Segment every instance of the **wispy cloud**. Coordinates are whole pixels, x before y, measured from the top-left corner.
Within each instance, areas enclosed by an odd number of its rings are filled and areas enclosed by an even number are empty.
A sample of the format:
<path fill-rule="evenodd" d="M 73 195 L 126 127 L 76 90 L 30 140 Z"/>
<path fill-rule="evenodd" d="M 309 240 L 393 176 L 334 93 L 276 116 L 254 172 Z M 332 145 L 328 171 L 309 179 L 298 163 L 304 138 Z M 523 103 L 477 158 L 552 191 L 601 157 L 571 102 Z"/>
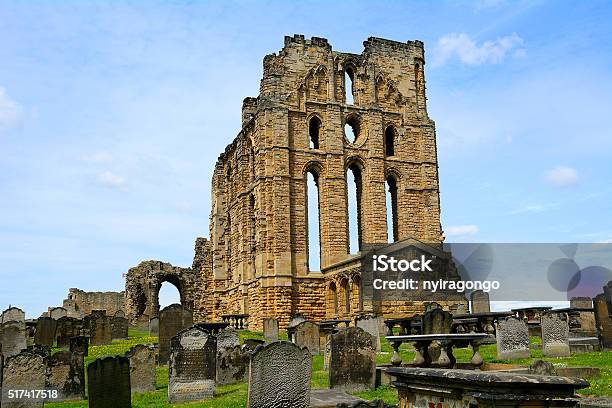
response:
<path fill-rule="evenodd" d="M 0 86 L 0 133 L 7 130 L 15 127 L 21 122 L 23 114 L 23 110 L 21 106 L 9 96 L 4 88 Z"/>
<path fill-rule="evenodd" d="M 444 228 L 444 232 L 446 236 L 474 235 L 479 232 L 478 226 L 474 225 L 459 225 L 457 226 L 451 226 Z"/>
<path fill-rule="evenodd" d="M 577 170 L 571 167 L 563 166 L 558 166 L 554 168 L 547 171 L 545 175 L 545 180 L 552 185 L 560 187 L 564 187 L 572 185 L 578 182 L 579 178 Z"/>
<path fill-rule="evenodd" d="M 444 36 L 439 39 L 435 48 L 433 56 L 433 65 L 440 66 L 450 60 L 456 58 L 463 63 L 469 65 L 495 64 L 501 62 L 510 54 L 516 57 L 525 57 L 526 51 L 522 47 L 524 40 L 515 33 L 493 40 L 488 40 L 479 44 L 466 33 L 452 33 Z"/>
<path fill-rule="evenodd" d="M 127 191 L 128 187 L 125 177 L 116 174 L 112 172 L 107 170 L 98 174 L 96 180 L 100 185 L 107 187 L 116 189 L 122 191 Z"/>

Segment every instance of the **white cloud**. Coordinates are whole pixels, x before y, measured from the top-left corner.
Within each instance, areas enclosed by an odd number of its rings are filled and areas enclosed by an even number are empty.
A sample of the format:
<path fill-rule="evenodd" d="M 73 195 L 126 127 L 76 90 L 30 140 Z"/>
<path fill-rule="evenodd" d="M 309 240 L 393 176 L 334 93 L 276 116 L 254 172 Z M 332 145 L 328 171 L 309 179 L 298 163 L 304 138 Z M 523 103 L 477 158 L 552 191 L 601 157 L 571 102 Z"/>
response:
<path fill-rule="evenodd" d="M 461 225 L 457 226 L 451 226 L 444 228 L 444 232 L 446 236 L 471 235 L 475 234 L 479 232 L 478 226 L 474 225 Z"/>
<path fill-rule="evenodd" d="M 16 102 L 10 98 L 6 92 L 5 88 L 0 87 L 0 132 L 13 128 L 19 124 L 22 118 L 23 110 L 21 106 Z"/>
<path fill-rule="evenodd" d="M 572 185 L 578 182 L 579 177 L 577 172 L 574 168 L 563 166 L 558 166 L 552 169 L 551 169 L 546 172 L 545 177 L 546 181 L 553 185 L 561 187 Z"/>
<path fill-rule="evenodd" d="M 433 64 L 437 66 L 442 65 L 446 62 L 456 57 L 463 63 L 469 65 L 480 65 L 488 63 L 499 63 L 514 49 L 514 57 L 524 57 L 526 54 L 522 46 L 524 40 L 515 33 L 493 40 L 486 41 L 479 45 L 467 34 L 463 33 L 451 33 L 440 38 L 434 51 L 433 58 Z"/>
<path fill-rule="evenodd" d="M 97 175 L 97 182 L 101 185 L 108 187 L 117 189 L 123 191 L 127 191 L 127 181 L 123 176 L 115 174 L 112 172 L 107 170 Z"/>

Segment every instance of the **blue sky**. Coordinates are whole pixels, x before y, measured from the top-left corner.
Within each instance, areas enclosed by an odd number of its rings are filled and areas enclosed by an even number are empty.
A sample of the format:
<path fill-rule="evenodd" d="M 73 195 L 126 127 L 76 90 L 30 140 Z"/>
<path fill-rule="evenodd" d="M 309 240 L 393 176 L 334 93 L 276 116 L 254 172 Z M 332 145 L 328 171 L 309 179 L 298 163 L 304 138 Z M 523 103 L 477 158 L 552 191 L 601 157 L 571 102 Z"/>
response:
<path fill-rule="evenodd" d="M 363 41 L 372 35 L 402 41 L 417 39 L 425 41 L 429 114 L 437 123 L 443 225 L 449 242 L 596 242 L 612 240 L 612 126 L 610 119 L 612 112 L 612 6 L 609 2 L 515 1 L 492 0 L 444 2 L 159 2 L 0 2 L 0 306 L 19 305 L 32 317 L 61 302 L 70 286 L 90 290 L 122 290 L 122 272 L 146 259 L 162 259 L 178 265 L 191 265 L 194 237 L 208 235 L 210 173 L 218 155 L 239 131 L 241 99 L 257 95 L 263 56 L 282 48 L 284 34 L 327 37 L 335 50 L 361 53 Z"/>

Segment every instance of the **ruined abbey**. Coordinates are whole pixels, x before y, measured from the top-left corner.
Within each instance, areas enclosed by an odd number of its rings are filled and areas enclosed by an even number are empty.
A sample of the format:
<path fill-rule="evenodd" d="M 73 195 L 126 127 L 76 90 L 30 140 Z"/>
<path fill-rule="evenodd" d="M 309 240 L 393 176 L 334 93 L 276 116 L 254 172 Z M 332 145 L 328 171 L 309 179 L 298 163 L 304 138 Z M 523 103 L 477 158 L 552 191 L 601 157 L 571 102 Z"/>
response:
<path fill-rule="evenodd" d="M 146 261 L 128 271 L 126 282 L 126 310 L 133 323 L 146 323 L 160 311 L 157 297 L 161 282 L 169 281 L 178 287 L 183 305 L 193 310 L 195 320 L 215 321 L 225 314 L 249 314 L 249 327 L 260 328 L 264 317 L 277 317 L 284 326 L 294 314 L 316 321 L 334 318 L 351 318 L 360 313 L 373 312 L 386 315 L 424 311 L 423 302 L 409 300 L 376 305 L 361 296 L 360 261 L 361 251 L 351 254 L 349 243 L 349 197 L 355 197 L 359 250 L 369 244 L 388 244 L 388 219 L 392 224 L 392 242 L 418 242 L 426 251 L 437 252 L 446 263 L 446 274 L 452 274 L 452 261 L 438 248 L 444 239 L 441 232 L 435 125 L 427 115 L 423 43 L 419 41 L 398 42 L 372 37 L 365 41 L 362 54 L 335 52 L 325 38 L 286 37 L 281 52 L 265 56 L 259 96 L 245 98 L 242 107 L 242 129 L 217 160 L 213 174 L 209 239 L 197 238 L 195 259 L 191 268 L 181 268 L 157 261 Z M 317 248 L 309 248 L 309 222 L 308 197 L 314 194 L 318 201 L 319 235 Z M 308 260 L 318 254 L 320 268 L 311 267 Z M 354 191 L 349 191 L 348 176 L 354 179 Z M 308 176 L 315 180 L 315 188 L 308 188 Z"/>

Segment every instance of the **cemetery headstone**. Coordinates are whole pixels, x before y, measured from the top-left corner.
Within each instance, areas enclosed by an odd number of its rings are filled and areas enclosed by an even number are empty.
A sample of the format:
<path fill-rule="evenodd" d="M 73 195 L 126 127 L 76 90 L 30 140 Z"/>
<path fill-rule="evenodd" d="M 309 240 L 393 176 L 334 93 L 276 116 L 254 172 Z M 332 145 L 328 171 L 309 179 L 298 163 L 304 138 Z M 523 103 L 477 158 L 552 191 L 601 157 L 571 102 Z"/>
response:
<path fill-rule="evenodd" d="M 74 353 L 80 353 L 84 355 L 84 356 L 88 356 L 89 337 L 85 336 L 77 336 L 70 338 L 70 351 Z"/>
<path fill-rule="evenodd" d="M 446 334 L 450 333 L 453 321 L 452 314 L 439 308 L 435 308 L 423 314 L 423 334 Z"/>
<path fill-rule="evenodd" d="M 5 321 L 0 326 L 0 343 L 2 346 L 2 354 L 6 357 L 8 357 L 16 355 L 27 348 L 26 339 L 26 331 L 24 322 L 12 320 Z"/>
<path fill-rule="evenodd" d="M 49 317 L 50 317 L 55 320 L 59 320 L 58 319 L 63 317 L 67 317 L 68 314 L 66 309 L 62 307 L 54 307 L 56 308 L 51 308 L 49 311 Z"/>
<path fill-rule="evenodd" d="M 56 320 L 50 317 L 41 317 L 37 320 L 35 336 L 34 339 L 34 343 L 40 345 L 45 345 L 51 347 L 54 345 L 55 338 L 56 332 Z"/>
<path fill-rule="evenodd" d="M 143 393 L 144 392 L 155 391 L 156 387 L 156 371 L 155 360 L 156 350 L 154 346 L 139 344 L 130 349 L 126 354 L 130 362 L 130 372 L 131 392 Z"/>
<path fill-rule="evenodd" d="M 227 347 L 234 347 L 240 345 L 240 342 L 238 332 L 234 329 L 229 327 L 218 332 L 216 336 L 217 340 L 217 346 L 218 350 L 222 350 Z"/>
<path fill-rule="evenodd" d="M 46 388 L 58 390 L 58 401 L 83 399 L 85 396 L 85 387 L 84 358 L 83 354 L 76 353 L 72 353 L 68 351 L 59 351 L 48 358 L 47 363 L 47 367 Z"/>
<path fill-rule="evenodd" d="M 340 389 L 348 391 L 361 391 L 370 389 L 374 389 L 376 376 L 376 342 L 375 337 L 358 327 L 350 327 L 339 330 L 337 333 L 330 335 L 329 384 L 330 388 Z"/>
<path fill-rule="evenodd" d="M 273 342 L 279 340 L 279 324 L 277 318 L 263 318 L 263 324 L 264 338 L 266 342 Z"/>
<path fill-rule="evenodd" d="M 216 381 L 218 385 L 223 385 L 246 381 L 249 367 L 250 355 L 250 351 L 247 347 L 236 346 L 232 347 L 227 347 L 218 350 L 216 358 Z"/>
<path fill-rule="evenodd" d="M 546 312 L 541 317 L 542 345 L 543 355 L 549 357 L 564 357 L 570 355 L 569 340 L 569 327 L 567 313 Z"/>
<path fill-rule="evenodd" d="M 159 319 L 158 317 L 154 317 L 149 320 L 149 335 L 157 337 L 159 334 Z"/>
<path fill-rule="evenodd" d="M 606 298 L 604 294 L 599 294 L 593 300 L 595 318 L 597 329 L 603 347 L 612 348 L 612 319 L 608 307 Z"/>
<path fill-rule="evenodd" d="M 478 290 L 471 293 L 471 313 L 490 313 L 490 303 L 489 294 L 481 290 Z"/>
<path fill-rule="evenodd" d="M 247 408 L 256 408 L 285 407 L 300 408 L 310 408 L 310 389 L 312 358 L 308 349 L 302 348 L 290 342 L 280 341 L 259 347 L 255 350 L 251 358 L 249 371 Z"/>
<path fill-rule="evenodd" d="M 89 408 L 131 408 L 131 402 L 130 373 L 129 358 L 122 356 L 117 356 L 113 357 L 106 357 L 102 359 L 97 359 L 88 365 L 87 369 L 88 383 L 88 396 Z"/>
<path fill-rule="evenodd" d="M 180 332 L 172 338 L 168 375 L 168 402 L 173 403 L 187 401 L 194 401 L 213 397 L 215 390 L 217 345 L 216 338 L 197 326 L 193 326 Z"/>
<path fill-rule="evenodd" d="M 75 318 L 67 317 L 62 317 L 56 321 L 56 333 L 57 347 L 62 348 L 69 347 L 71 338 L 77 336 L 81 335 L 83 330 L 83 321 Z"/>
<path fill-rule="evenodd" d="M 128 319 L 122 316 L 118 316 L 117 314 L 112 317 L 111 326 L 111 335 L 112 339 L 128 339 Z M 116 312 L 122 314 L 124 312 Z"/>
<path fill-rule="evenodd" d="M 15 307 L 11 307 L 3 311 L 2 315 L 0 317 L 0 323 L 2 323 L 10 321 L 14 321 L 25 322 L 25 312 L 19 308 Z"/>
<path fill-rule="evenodd" d="M 524 320 L 513 316 L 505 318 L 499 319 L 496 332 L 497 342 L 497 358 L 507 360 L 529 358 L 530 354 L 529 336 L 527 324 Z"/>
<path fill-rule="evenodd" d="M 379 329 L 380 327 L 380 317 L 375 316 L 371 315 L 367 315 L 365 316 L 361 316 L 355 319 L 356 327 L 359 327 L 376 338 L 376 348 L 379 352 L 381 348 L 380 335 Z"/>
<path fill-rule="evenodd" d="M 159 318 L 159 363 L 164 364 L 168 362 L 170 351 L 170 341 L 177 333 L 189 327 L 193 324 L 192 312 L 178 304 L 174 304 L 166 307 L 160 311 Z"/>
<path fill-rule="evenodd" d="M 112 319 L 110 316 L 102 315 L 95 315 L 89 320 L 89 324 L 90 344 L 95 346 L 98 345 L 107 345 L 112 343 Z"/>
<path fill-rule="evenodd" d="M 26 352 L 23 352 L 9 357 L 5 357 L 2 379 L 2 389 L 7 390 L 12 389 L 29 390 L 46 389 L 46 366 L 44 357 L 39 355 Z M 13 400 L 9 400 L 7 394 L 3 392 L 1 404 L 0 405 L 4 408 L 43 407 L 44 403 L 43 399 Z"/>
<path fill-rule="evenodd" d="M 309 321 L 305 321 L 298 324 L 295 328 L 295 344 L 299 347 L 305 347 L 309 350 L 312 355 L 318 355 L 320 351 L 320 333 L 318 325 Z"/>

